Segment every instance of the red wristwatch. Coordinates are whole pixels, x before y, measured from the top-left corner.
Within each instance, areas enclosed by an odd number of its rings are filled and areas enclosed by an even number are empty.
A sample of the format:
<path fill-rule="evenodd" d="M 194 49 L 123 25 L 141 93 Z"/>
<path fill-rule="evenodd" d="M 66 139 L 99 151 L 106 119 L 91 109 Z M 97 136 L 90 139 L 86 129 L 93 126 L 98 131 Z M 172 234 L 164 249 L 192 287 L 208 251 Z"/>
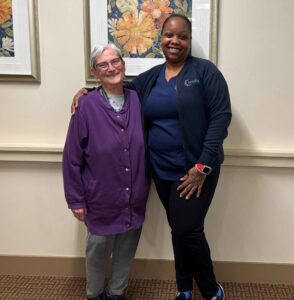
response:
<path fill-rule="evenodd" d="M 212 170 L 213 169 L 209 166 L 198 163 L 195 166 L 197 170 L 201 173 L 205 175 L 209 175 Z"/>

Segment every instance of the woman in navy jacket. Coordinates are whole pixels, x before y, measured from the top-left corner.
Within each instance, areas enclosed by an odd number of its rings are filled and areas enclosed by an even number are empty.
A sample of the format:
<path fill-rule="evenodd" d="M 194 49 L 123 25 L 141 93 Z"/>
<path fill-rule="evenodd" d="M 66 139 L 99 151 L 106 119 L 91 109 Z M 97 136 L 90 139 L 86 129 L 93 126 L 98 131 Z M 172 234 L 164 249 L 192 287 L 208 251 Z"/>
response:
<path fill-rule="evenodd" d="M 161 42 L 166 62 L 145 72 L 132 81 L 129 86 L 137 91 L 142 105 L 142 118 L 145 137 L 146 169 L 151 172 L 159 196 L 166 211 L 169 224 L 172 230 L 172 236 L 178 293 L 175 299 L 179 300 L 192 299 L 193 277 L 196 282 L 203 297 L 210 300 L 218 300 L 225 299 L 224 291 L 217 282 L 214 274 L 209 247 L 204 232 L 204 220 L 213 197 L 220 173 L 220 166 L 224 159 L 223 148 L 222 144 L 227 135 L 227 131 L 231 118 L 230 98 L 226 81 L 216 66 L 207 60 L 190 56 L 191 40 L 191 22 L 183 15 L 170 15 L 163 24 Z"/>

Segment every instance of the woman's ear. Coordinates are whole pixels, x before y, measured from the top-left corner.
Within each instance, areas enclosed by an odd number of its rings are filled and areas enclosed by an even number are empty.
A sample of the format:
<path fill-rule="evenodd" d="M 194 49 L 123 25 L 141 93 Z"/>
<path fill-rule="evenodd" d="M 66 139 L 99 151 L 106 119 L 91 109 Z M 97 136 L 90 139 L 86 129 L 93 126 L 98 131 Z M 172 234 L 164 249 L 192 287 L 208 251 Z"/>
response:
<path fill-rule="evenodd" d="M 91 76 L 93 76 L 96 80 L 98 75 L 96 69 L 92 68 L 90 71 Z"/>

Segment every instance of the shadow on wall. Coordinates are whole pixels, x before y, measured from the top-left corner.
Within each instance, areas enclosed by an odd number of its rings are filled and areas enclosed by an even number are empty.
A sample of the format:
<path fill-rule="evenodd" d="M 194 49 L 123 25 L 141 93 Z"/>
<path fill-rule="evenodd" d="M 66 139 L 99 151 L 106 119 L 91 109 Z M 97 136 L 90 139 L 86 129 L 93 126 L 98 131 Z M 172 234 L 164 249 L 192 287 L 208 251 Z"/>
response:
<path fill-rule="evenodd" d="M 75 238 L 76 240 L 76 247 L 75 252 L 77 253 L 81 253 L 83 258 L 84 257 L 85 257 L 86 242 L 87 234 L 87 230 L 85 225 L 83 222 L 79 221 L 72 215 L 72 219 L 73 217 L 74 219 L 76 230 Z M 69 213 L 72 214 L 70 211 L 69 209 Z"/>
<path fill-rule="evenodd" d="M 252 150 L 256 149 L 256 147 L 253 140 L 251 127 L 248 123 L 243 115 L 238 112 L 238 110 L 234 109 L 234 106 L 232 102 L 232 120 L 229 129 L 229 133 L 224 143 L 224 148 L 227 149 L 237 149 Z"/>
<path fill-rule="evenodd" d="M 259 182 L 259 178 L 256 174 L 252 173 L 254 171 L 253 167 L 245 166 L 235 166 L 223 165 L 221 169 L 221 173 L 216 191 L 206 219 L 206 233 L 211 248 L 213 260 L 220 261 L 228 260 L 232 261 L 239 258 L 248 256 L 248 241 L 252 233 L 249 222 L 259 217 L 256 214 L 260 205 L 258 201 L 262 195 L 262 191 Z M 225 144 L 224 148 L 230 150 L 235 149 L 254 150 L 255 147 L 250 130 L 250 126 L 247 125 L 243 116 L 236 112 L 233 107 L 233 116 L 231 125 L 229 129 L 229 134 Z"/>
<path fill-rule="evenodd" d="M 158 196 L 155 188 L 154 183 L 152 183 L 147 204 L 146 215 L 145 221 L 143 225 L 143 229 L 139 245 L 136 256 L 137 258 L 156 259 L 173 259 L 172 247 L 171 244 L 170 229 L 167 220 L 165 211 Z"/>

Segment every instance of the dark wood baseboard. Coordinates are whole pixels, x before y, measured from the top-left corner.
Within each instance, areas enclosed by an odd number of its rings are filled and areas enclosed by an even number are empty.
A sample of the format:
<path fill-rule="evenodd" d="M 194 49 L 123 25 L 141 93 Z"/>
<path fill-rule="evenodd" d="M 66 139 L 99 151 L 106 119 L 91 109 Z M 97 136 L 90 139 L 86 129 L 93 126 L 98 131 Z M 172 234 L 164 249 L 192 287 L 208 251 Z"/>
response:
<path fill-rule="evenodd" d="M 85 277 L 85 259 L 81 257 L 47 257 L 25 256 L 0 256 L 0 275 L 15 275 L 38 276 L 54 276 L 81 277 Z M 243 282 L 260 283 L 283 284 L 294 284 L 294 264 L 257 263 L 237 262 L 214 262 L 215 272 L 218 280 L 222 282 Z M 130 278 L 144 279 L 175 280 L 174 263 L 170 260 L 158 260 L 136 259 L 133 264 Z"/>

